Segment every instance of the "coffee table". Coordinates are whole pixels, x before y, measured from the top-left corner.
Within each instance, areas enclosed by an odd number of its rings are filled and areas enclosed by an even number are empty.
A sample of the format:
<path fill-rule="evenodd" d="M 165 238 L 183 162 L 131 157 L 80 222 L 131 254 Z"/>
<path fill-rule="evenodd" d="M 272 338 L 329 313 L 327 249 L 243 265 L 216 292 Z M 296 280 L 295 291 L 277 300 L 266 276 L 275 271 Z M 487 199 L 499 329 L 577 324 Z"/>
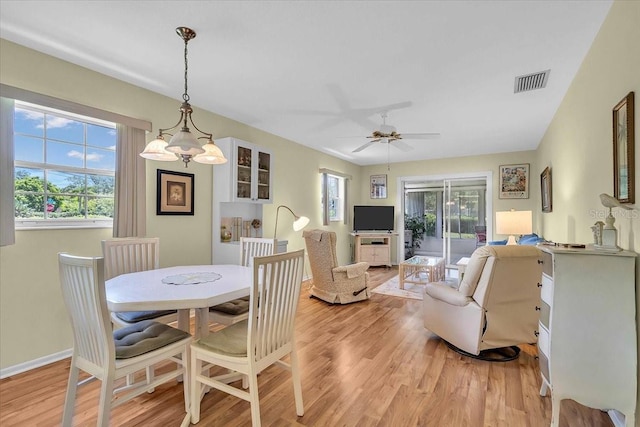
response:
<path fill-rule="evenodd" d="M 424 284 L 431 282 L 439 281 L 445 279 L 445 259 L 440 257 L 435 257 L 415 256 L 403 261 L 399 265 L 399 288 L 404 289 L 404 283 Z"/>

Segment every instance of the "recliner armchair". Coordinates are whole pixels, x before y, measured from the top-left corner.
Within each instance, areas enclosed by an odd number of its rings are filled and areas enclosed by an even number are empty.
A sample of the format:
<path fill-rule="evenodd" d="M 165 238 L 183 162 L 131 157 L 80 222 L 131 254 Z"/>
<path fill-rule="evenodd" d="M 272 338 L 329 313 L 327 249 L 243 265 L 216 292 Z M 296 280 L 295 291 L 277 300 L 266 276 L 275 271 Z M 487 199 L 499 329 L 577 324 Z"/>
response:
<path fill-rule="evenodd" d="M 515 345 L 536 342 L 540 307 L 540 284 L 542 272 L 541 253 L 535 246 L 512 246 L 486 246 L 476 249 L 472 255 L 460 284 L 457 289 L 449 283 L 439 282 L 428 283 L 425 287 L 423 303 L 424 309 L 424 326 L 458 349 L 470 356 L 479 356 L 482 351 L 512 346 L 516 358 L 519 351 Z"/>
<path fill-rule="evenodd" d="M 368 287 L 369 276 L 367 271 L 369 264 L 365 262 L 361 262 L 345 266 L 338 266 L 336 252 L 336 232 L 321 230 L 310 230 L 303 232 L 313 278 L 310 290 L 311 295 L 328 302 L 344 304 L 368 299 L 370 295 Z"/>

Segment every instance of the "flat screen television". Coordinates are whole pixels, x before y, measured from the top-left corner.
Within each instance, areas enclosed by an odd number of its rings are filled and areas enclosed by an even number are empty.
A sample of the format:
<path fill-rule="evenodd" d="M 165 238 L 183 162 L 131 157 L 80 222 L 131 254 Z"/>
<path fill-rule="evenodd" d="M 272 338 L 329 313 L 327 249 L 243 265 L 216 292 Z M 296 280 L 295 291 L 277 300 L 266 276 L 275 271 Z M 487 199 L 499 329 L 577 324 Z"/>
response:
<path fill-rule="evenodd" d="M 355 232 L 368 231 L 393 231 L 395 227 L 394 224 L 394 206 L 376 206 L 354 205 L 354 220 L 353 228 Z"/>

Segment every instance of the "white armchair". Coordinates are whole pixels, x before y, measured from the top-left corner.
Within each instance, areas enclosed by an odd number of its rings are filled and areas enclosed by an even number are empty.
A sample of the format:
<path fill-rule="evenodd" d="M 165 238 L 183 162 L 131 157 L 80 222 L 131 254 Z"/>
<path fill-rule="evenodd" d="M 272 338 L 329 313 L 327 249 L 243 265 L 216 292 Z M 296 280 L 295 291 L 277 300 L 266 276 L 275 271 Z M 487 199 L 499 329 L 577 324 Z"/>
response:
<path fill-rule="evenodd" d="M 424 326 L 467 355 L 478 356 L 484 350 L 512 347 L 516 358 L 519 351 L 515 346 L 519 344 L 536 342 L 540 305 L 540 285 L 542 270 L 541 253 L 535 246 L 484 246 L 475 250 L 468 264 L 462 281 L 457 289 L 449 283 L 439 282 L 429 283 L 425 286 L 424 301 Z"/>

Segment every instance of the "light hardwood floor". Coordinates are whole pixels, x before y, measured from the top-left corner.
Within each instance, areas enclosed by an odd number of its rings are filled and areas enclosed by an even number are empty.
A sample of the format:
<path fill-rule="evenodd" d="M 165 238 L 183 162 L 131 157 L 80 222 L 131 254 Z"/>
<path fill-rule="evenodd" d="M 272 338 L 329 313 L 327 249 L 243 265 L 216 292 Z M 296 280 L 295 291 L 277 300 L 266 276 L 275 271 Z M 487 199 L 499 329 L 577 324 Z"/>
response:
<path fill-rule="evenodd" d="M 310 299 L 304 291 L 300 303 L 296 329 L 301 368 L 305 416 L 296 417 L 290 374 L 276 367 L 267 368 L 259 377 L 262 425 L 267 426 L 343 426 L 526 427 L 549 426 L 551 413 L 550 397 L 539 397 L 540 379 L 534 346 L 525 345 L 518 360 L 505 363 L 490 363 L 463 357 L 449 349 L 442 340 L 422 327 L 421 301 L 374 294 L 368 301 L 341 306 L 333 306 L 316 299 Z M 60 424 L 69 364 L 68 359 L 0 381 L 0 426 L 56 426 Z M 183 417 L 182 386 L 177 384 L 159 386 L 154 393 L 141 396 L 112 411 L 112 426 L 178 426 Z M 250 411 L 248 403 L 216 391 L 212 391 L 203 398 L 200 426 L 250 426 Z M 566 400 L 562 405 L 561 427 L 613 426 L 605 413 Z M 80 388 L 76 405 L 74 424 L 83 426 L 95 425 L 100 383 L 96 381 Z M 396 274 L 398 269 L 369 268 L 374 288 Z"/>

